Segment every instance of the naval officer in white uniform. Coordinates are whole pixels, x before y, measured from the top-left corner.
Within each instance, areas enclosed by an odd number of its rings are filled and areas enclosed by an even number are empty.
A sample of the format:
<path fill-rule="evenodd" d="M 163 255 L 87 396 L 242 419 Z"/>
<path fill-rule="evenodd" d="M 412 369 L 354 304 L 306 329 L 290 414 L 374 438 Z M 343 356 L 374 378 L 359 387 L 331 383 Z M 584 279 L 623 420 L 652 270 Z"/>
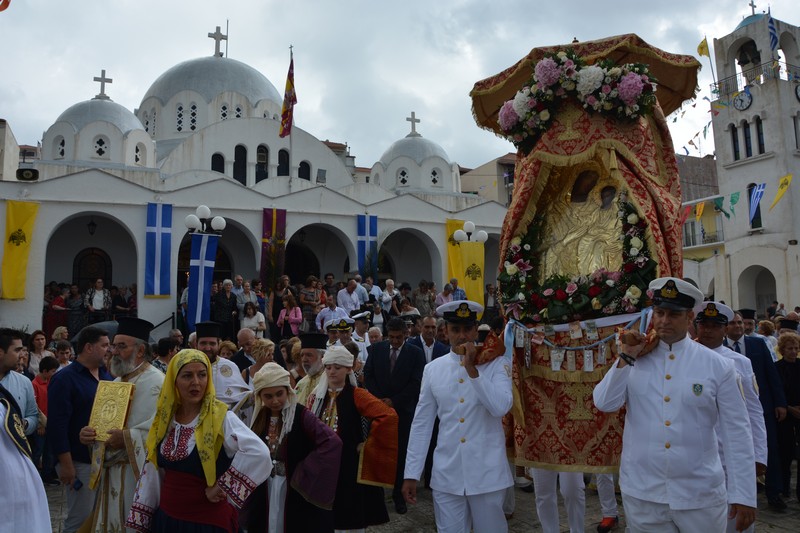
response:
<path fill-rule="evenodd" d="M 733 362 L 687 337 L 688 327 L 694 317 L 693 307 L 702 301 L 703 295 L 697 288 L 677 278 L 659 278 L 650 283 L 654 308 L 651 322 L 660 340 L 652 351 L 637 359 L 645 344 L 637 332 L 635 342 L 621 344 L 619 358 L 595 389 L 593 395 L 597 409 L 611 413 L 627 405 L 619 481 L 623 497 L 627 526 L 631 532 L 725 532 L 729 506 L 739 532 L 753 524 L 756 512 L 755 458 L 750 424 Z M 718 433 L 728 468 L 727 483 L 720 460 Z"/>
<path fill-rule="evenodd" d="M 435 418 L 440 419 L 438 439 L 434 455 L 430 485 L 433 493 L 435 519 L 439 533 L 467 533 L 472 529 L 476 533 L 502 533 L 508 530 L 503 508 L 504 493 L 513 483 L 506 455 L 502 418 L 512 406 L 511 364 L 502 356 L 486 364 L 475 365 L 477 329 L 477 313 L 484 309 L 479 304 L 469 301 L 455 301 L 440 306 L 436 312 L 446 320 L 451 347 L 465 346 L 466 354 L 462 356 L 451 351 L 425 365 L 420 396 L 411 428 L 402 492 L 407 502 L 415 504 L 417 483 L 422 476 Z"/>

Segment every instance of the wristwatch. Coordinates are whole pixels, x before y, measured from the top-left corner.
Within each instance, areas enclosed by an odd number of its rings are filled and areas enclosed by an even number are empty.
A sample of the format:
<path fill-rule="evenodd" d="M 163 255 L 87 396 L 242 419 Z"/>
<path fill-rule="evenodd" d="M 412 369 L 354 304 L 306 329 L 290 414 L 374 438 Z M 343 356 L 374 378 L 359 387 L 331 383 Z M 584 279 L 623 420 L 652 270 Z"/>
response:
<path fill-rule="evenodd" d="M 624 360 L 628 365 L 633 366 L 634 366 L 635 362 L 635 358 L 623 352 L 619 352 L 618 354 L 620 358 Z"/>

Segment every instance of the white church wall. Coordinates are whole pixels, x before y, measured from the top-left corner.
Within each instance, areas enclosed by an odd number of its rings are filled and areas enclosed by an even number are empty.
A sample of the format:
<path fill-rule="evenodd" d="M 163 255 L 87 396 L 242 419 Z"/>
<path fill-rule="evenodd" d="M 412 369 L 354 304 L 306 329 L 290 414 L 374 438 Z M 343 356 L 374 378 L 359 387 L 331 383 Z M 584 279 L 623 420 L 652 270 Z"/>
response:
<path fill-rule="evenodd" d="M 11 128 L 5 120 L 0 119 L 0 180 L 12 180 L 16 181 L 16 170 L 18 166 L 19 158 L 19 147 Z"/>
<path fill-rule="evenodd" d="M 102 162 L 106 161 L 120 163 L 124 163 L 123 150 L 123 136 L 119 129 L 110 123 L 97 121 L 86 125 L 77 135 L 76 159 L 86 161 L 98 161 Z M 99 142 L 102 138 L 102 144 Z"/>

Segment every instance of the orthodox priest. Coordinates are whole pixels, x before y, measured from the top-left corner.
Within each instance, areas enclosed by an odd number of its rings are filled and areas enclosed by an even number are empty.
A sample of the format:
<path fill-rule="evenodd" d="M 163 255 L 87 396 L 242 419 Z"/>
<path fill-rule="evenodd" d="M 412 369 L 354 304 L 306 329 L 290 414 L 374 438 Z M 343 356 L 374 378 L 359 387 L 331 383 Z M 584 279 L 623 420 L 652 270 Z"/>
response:
<path fill-rule="evenodd" d="M 209 321 L 196 323 L 197 343 L 197 349 L 205 353 L 211 363 L 212 377 L 217 399 L 225 403 L 231 409 L 247 396 L 251 390 L 249 385 L 245 383 L 236 364 L 227 359 L 219 357 L 221 325 L 216 322 Z"/>
<path fill-rule="evenodd" d="M 149 338 L 154 325 L 146 320 L 130 317 L 120 317 L 118 329 L 113 341 L 110 368 L 116 382 L 134 383 L 135 387 L 125 429 L 109 430 L 107 441 L 99 440 L 95 428 L 88 426 L 81 429 L 80 438 L 82 443 L 92 447 L 92 473 L 90 479 L 90 488 L 97 488 L 97 497 L 91 520 L 91 531 L 106 533 L 121 531 L 130 510 L 136 486 L 146 460 L 146 441 L 164 379 L 164 374 L 148 362 L 151 358 Z"/>

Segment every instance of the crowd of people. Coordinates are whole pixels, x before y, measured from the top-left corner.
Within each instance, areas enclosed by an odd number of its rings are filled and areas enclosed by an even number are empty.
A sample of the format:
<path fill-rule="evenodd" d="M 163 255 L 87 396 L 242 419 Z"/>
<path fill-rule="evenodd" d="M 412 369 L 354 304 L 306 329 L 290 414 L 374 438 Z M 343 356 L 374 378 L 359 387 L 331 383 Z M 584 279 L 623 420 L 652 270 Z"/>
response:
<path fill-rule="evenodd" d="M 513 404 L 510 363 L 502 357 L 478 364 L 478 326 L 502 335 L 505 320 L 493 286 L 488 286 L 483 305 L 468 301 L 454 279 L 439 294 L 427 281 L 414 288 L 387 280 L 383 289 L 356 277 L 338 286 L 329 275 L 294 289 L 286 276 L 268 296 L 238 275 L 213 294 L 212 321 L 199 323 L 189 336 L 177 328 L 153 344 L 151 322 L 120 314 L 115 336 L 92 324 L 79 328 L 75 343 L 69 343 L 69 325 L 27 334 L 7 329 L 0 330 L 0 413 L 7 421 L 2 437 L 3 472 L 16 488 L 10 523 L 33 532 L 50 531 L 43 485 L 65 485 L 68 512 L 61 531 L 301 531 L 358 531 L 390 521 L 384 489 L 398 514 L 406 514 L 422 483 L 432 491 L 436 524 L 440 531 L 504 532 L 514 508 L 514 487 L 535 487 L 537 514 L 544 531 L 559 531 L 556 486 L 560 483 L 571 531 L 584 531 L 584 474 L 515 468 L 506 459 L 502 420 Z M 748 530 L 755 517 L 756 474 L 762 475 L 769 506 L 778 512 L 786 508 L 785 498 L 800 497 L 800 486 L 790 487 L 792 464 L 800 447 L 800 383 L 798 315 L 777 313 L 778 320 L 757 322 L 755 310 L 733 311 L 722 302 L 703 301 L 701 292 L 681 280 L 655 280 L 651 322 L 660 342 L 653 347 L 634 334 L 621 340 L 619 358 L 594 392 L 595 406 L 604 412 L 627 406 L 619 484 L 630 531 L 718 529 L 723 522 L 730 532 Z M 101 436 L 89 422 L 99 383 L 108 380 L 135 384 L 125 427 Z M 612 531 L 618 523 L 613 476 L 598 474 L 596 483 L 604 507 L 599 532 Z"/>

